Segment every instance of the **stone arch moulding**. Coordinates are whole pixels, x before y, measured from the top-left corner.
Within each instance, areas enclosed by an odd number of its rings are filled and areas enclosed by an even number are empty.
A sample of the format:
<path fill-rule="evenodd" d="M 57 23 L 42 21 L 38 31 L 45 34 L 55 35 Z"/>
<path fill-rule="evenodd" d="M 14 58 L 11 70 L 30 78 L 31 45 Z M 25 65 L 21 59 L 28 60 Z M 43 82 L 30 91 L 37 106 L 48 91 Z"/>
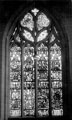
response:
<path fill-rule="evenodd" d="M 11 18 L 7 25 L 3 36 L 2 51 L 2 86 L 1 90 L 2 90 L 1 94 L 2 92 L 1 97 L 1 120 L 8 120 L 8 90 L 9 92 L 8 85 L 8 81 L 9 77 L 8 72 L 8 66 L 9 62 L 8 60 L 9 54 L 8 52 L 9 48 L 8 50 L 9 46 L 9 40 L 10 34 L 11 34 L 13 29 L 15 26 L 17 22 L 23 14 L 25 14 L 28 9 L 25 9 L 25 10 L 22 8 L 20 8 Z M 53 23 L 57 26 L 57 29 L 59 32 L 61 40 L 60 42 L 61 42 L 62 47 L 63 61 L 61 62 L 65 63 L 63 65 L 63 74 L 64 72 L 63 77 L 64 81 L 63 82 L 63 86 L 64 96 L 63 94 L 64 99 L 68 98 L 66 96 L 67 92 L 66 88 L 67 90 L 67 85 L 68 81 L 67 83 L 67 78 L 69 78 L 68 74 L 69 68 L 67 67 L 66 69 L 66 65 L 70 66 L 69 65 L 69 59 L 68 55 L 69 55 L 68 41 L 63 25 L 61 27 L 56 19 L 55 21 L 55 18 L 49 13 L 44 9 L 44 13 L 48 14 L 48 15 Z M 64 109 L 66 108 L 67 110 L 66 106 L 67 102 L 67 100 L 65 104 L 64 102 L 65 106 L 64 104 Z M 64 115 L 66 115 L 67 111 L 65 109 Z M 29 10 L 34 8 L 36 8 L 32 6 L 32 7 L 29 8 Z M 39 7 L 38 9 L 40 10 Z M 66 93 L 65 91 L 66 89 Z"/>

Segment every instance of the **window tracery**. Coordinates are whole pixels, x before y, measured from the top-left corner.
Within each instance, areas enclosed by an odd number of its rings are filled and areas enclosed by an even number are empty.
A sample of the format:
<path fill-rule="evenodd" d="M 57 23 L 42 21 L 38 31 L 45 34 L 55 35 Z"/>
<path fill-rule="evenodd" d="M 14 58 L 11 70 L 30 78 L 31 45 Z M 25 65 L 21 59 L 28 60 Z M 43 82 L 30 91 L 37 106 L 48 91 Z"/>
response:
<path fill-rule="evenodd" d="M 26 117 L 35 116 L 37 111 L 37 117 L 49 116 L 50 113 L 50 111 L 52 116 L 62 116 L 63 114 L 63 107 L 62 88 L 62 53 L 61 46 L 55 41 L 56 37 L 54 33 L 52 33 L 52 30 L 49 34 L 48 31 L 49 28 L 48 28 L 51 23 L 50 19 L 42 12 L 35 8 L 36 9 L 31 10 L 31 11 L 34 15 L 34 16 L 30 13 L 28 12 L 23 18 L 20 22 L 21 26 L 21 32 L 17 31 L 18 28 L 16 27 L 12 35 L 12 37 L 14 38 L 10 39 L 9 53 L 10 57 L 9 77 L 10 81 L 10 95 L 9 103 L 10 117 Z M 33 16 L 37 17 L 36 26 L 38 30 L 39 31 L 33 31 L 35 22 Z M 51 110 L 50 110 L 49 106 L 51 100 Z M 55 30 L 56 34 L 58 33 L 56 29 L 55 27 Z M 48 39 L 47 37 L 50 33 L 50 37 Z"/>

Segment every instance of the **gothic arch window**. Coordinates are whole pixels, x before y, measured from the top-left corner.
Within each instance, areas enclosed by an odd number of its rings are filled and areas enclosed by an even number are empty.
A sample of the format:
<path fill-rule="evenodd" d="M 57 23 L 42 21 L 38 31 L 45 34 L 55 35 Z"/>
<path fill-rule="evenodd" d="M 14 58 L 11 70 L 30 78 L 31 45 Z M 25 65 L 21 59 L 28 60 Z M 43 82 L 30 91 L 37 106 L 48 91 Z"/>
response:
<path fill-rule="evenodd" d="M 8 118 L 28 118 L 32 117 L 33 118 L 37 118 L 55 116 L 63 116 L 64 112 L 63 101 L 63 74 L 64 70 L 63 69 L 63 50 L 61 34 L 58 28 L 52 19 L 50 15 L 48 15 L 43 11 L 39 9 L 35 8 L 33 8 L 28 11 L 22 13 L 15 23 L 11 28 L 10 33 L 8 39 L 8 59 L 7 57 L 8 63 L 8 102 L 8 106 L 7 110 L 8 114 Z"/>

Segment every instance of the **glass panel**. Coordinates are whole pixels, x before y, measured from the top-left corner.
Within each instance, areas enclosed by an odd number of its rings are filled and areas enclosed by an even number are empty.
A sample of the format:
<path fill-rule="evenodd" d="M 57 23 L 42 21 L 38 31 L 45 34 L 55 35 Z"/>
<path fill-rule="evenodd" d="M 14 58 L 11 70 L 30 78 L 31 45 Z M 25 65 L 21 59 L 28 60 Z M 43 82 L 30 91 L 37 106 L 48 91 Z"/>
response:
<path fill-rule="evenodd" d="M 30 88 L 26 86 L 26 90 L 24 87 L 25 90 L 23 90 L 23 106 L 24 112 L 24 116 L 31 116 L 32 114 L 32 117 L 35 113 L 35 89 L 34 88 Z M 27 112 L 25 111 L 29 111 L 29 115 Z M 32 111 L 34 112 L 31 112 Z"/>
<path fill-rule="evenodd" d="M 16 46 L 11 47 L 10 50 L 10 101 L 8 102 L 10 102 L 9 106 L 10 112 L 10 116 L 15 116 L 13 117 L 17 116 L 21 116 L 21 48 L 15 45 Z"/>
<path fill-rule="evenodd" d="M 45 89 L 40 88 L 39 90 L 38 88 L 38 116 L 45 116 L 49 115 L 49 90 L 44 88 Z"/>
<path fill-rule="evenodd" d="M 31 33 L 26 30 L 24 30 L 23 35 L 27 40 L 34 42 L 34 38 L 32 37 Z"/>
<path fill-rule="evenodd" d="M 38 15 L 37 22 L 37 29 L 40 30 L 44 27 L 48 27 L 50 23 L 50 21 L 44 13 L 40 13 L 42 14 Z"/>
<path fill-rule="evenodd" d="M 37 8 L 33 8 L 35 9 L 31 10 L 34 15 L 36 16 L 39 11 Z"/>
<path fill-rule="evenodd" d="M 34 26 L 33 16 L 29 13 L 27 13 L 21 21 L 20 20 L 21 26 L 29 28 L 31 31 L 33 30 Z"/>
<path fill-rule="evenodd" d="M 34 71 L 34 49 L 30 44 L 26 44 L 28 45 L 24 47 L 23 52 L 23 112 L 24 116 L 34 116 L 35 114 L 35 86 Z"/>
<path fill-rule="evenodd" d="M 50 41 L 51 42 L 52 42 L 56 39 L 55 38 L 54 34 L 51 34 Z"/>
<path fill-rule="evenodd" d="M 54 81 L 53 83 L 52 81 L 52 88 L 62 88 L 62 82 L 58 81 Z"/>
<path fill-rule="evenodd" d="M 13 33 L 14 36 L 17 32 L 17 27 L 15 27 Z"/>
<path fill-rule="evenodd" d="M 51 80 L 62 80 L 62 71 L 52 71 L 51 69 Z"/>
<path fill-rule="evenodd" d="M 39 36 L 38 34 L 37 42 L 42 41 L 44 39 L 48 36 L 48 34 L 47 30 L 42 30 L 44 31 L 40 32 Z"/>
<path fill-rule="evenodd" d="M 62 91 L 62 59 L 61 50 L 60 46 L 59 46 L 55 43 L 52 47 L 51 45 L 50 52 L 50 66 L 51 72 L 50 70 L 51 74 L 51 78 L 50 76 L 51 80 L 51 100 L 52 114 L 54 116 L 62 116 L 63 114 L 63 106 Z"/>
<path fill-rule="evenodd" d="M 58 36 L 58 32 L 55 26 L 54 27 L 55 32 Z"/>
<path fill-rule="evenodd" d="M 56 44 L 55 44 L 51 47 L 50 51 L 50 55 L 51 63 L 51 68 L 53 71 L 56 70 L 54 71 L 58 70 L 56 71 L 62 70 L 61 56 L 61 48 Z"/>
<path fill-rule="evenodd" d="M 36 75 L 37 73 L 37 79 L 36 77 L 38 85 L 37 92 L 37 101 L 38 107 L 37 105 L 38 109 L 37 112 L 38 110 L 38 116 L 45 116 L 49 115 L 49 88 L 48 73 L 48 48 L 42 43 L 41 42 L 40 46 L 37 47 L 37 54 L 36 59 L 37 57 L 36 61 L 37 59 L 36 63 L 37 65 L 36 66 L 37 70 L 35 71 L 37 71 Z"/>
<path fill-rule="evenodd" d="M 54 115 L 58 116 L 62 116 L 63 114 L 63 109 L 62 102 L 63 104 L 62 95 L 62 89 L 52 89 L 51 91 L 52 93 L 52 97 L 51 95 L 52 99 L 52 115 L 53 115 L 56 116 Z"/>
<path fill-rule="evenodd" d="M 20 36 L 18 32 L 18 28 L 16 28 L 18 27 L 14 28 L 13 34 L 13 38 L 14 38 L 16 42 L 20 43 L 21 41 L 21 40 Z M 11 41 L 10 40 L 10 42 L 11 42 Z"/>
<path fill-rule="evenodd" d="M 21 41 L 21 39 L 18 33 L 15 37 L 15 40 L 20 43 Z"/>

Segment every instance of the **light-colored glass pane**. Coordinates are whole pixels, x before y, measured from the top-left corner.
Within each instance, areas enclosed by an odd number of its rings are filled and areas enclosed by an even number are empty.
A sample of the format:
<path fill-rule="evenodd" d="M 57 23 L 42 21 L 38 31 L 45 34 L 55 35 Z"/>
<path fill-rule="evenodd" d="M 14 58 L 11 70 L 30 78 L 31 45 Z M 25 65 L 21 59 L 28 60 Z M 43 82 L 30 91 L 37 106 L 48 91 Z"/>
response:
<path fill-rule="evenodd" d="M 35 8 L 31 10 L 34 15 L 36 16 L 39 11 L 37 8 Z"/>
<path fill-rule="evenodd" d="M 44 27 L 48 27 L 50 23 L 49 17 L 48 19 L 47 17 L 44 13 L 40 13 L 38 16 L 37 21 L 37 29 L 40 30 Z"/>
<path fill-rule="evenodd" d="M 47 30 L 43 30 L 42 33 L 41 31 L 37 38 L 37 42 L 44 40 L 48 35 L 48 34 Z"/>
<path fill-rule="evenodd" d="M 32 31 L 34 27 L 34 25 L 33 16 L 29 13 L 27 13 L 21 21 L 20 20 L 21 26 L 26 27 Z"/>
<path fill-rule="evenodd" d="M 32 37 L 31 33 L 26 30 L 24 30 L 23 35 L 26 39 L 32 42 L 34 42 L 34 38 Z"/>
<path fill-rule="evenodd" d="M 62 116 L 63 114 L 63 109 L 58 109 L 56 110 L 52 110 L 52 115 L 55 116 Z"/>

